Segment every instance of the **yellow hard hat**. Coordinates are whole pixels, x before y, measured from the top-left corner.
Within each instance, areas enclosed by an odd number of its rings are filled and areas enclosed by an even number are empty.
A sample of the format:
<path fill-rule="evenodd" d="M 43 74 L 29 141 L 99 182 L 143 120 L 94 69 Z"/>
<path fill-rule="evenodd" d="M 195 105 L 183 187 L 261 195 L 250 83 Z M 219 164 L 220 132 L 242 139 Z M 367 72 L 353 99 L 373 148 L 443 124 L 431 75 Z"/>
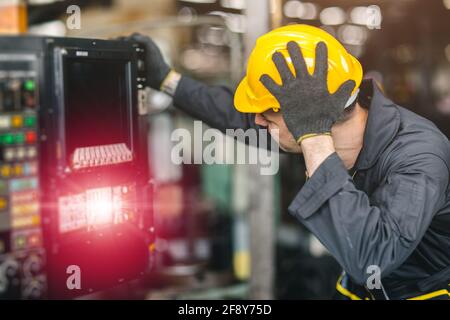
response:
<path fill-rule="evenodd" d="M 295 74 L 294 68 L 287 49 L 287 42 L 292 41 L 298 42 L 307 66 L 308 71 L 312 76 L 315 65 L 315 49 L 317 44 L 322 41 L 328 46 L 328 90 L 332 95 L 346 80 L 355 80 L 355 88 L 346 106 L 350 105 L 356 98 L 362 78 L 362 67 L 358 60 L 346 51 L 339 41 L 324 30 L 308 25 L 299 24 L 291 25 L 275 29 L 259 38 L 249 58 L 246 75 L 239 85 L 235 93 L 234 103 L 237 110 L 244 113 L 262 113 L 272 108 L 277 112 L 280 107 L 279 103 L 260 81 L 262 75 L 267 74 L 281 86 L 281 79 L 278 71 L 272 60 L 272 55 L 277 51 L 283 54 L 292 73 Z"/>

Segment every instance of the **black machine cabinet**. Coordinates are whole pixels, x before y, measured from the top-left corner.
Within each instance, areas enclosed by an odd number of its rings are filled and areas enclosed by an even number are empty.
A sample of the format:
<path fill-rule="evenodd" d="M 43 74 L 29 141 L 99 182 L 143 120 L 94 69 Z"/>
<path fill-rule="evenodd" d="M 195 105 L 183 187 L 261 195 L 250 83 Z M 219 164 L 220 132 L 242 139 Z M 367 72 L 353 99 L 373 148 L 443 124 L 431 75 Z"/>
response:
<path fill-rule="evenodd" d="M 38 299 L 43 298 L 71 298 L 115 286 L 142 275 L 148 270 L 153 246 L 152 189 L 148 164 L 147 125 L 144 103 L 146 91 L 144 49 L 131 42 L 67 38 L 31 37 L 0 37 L 0 298 Z"/>

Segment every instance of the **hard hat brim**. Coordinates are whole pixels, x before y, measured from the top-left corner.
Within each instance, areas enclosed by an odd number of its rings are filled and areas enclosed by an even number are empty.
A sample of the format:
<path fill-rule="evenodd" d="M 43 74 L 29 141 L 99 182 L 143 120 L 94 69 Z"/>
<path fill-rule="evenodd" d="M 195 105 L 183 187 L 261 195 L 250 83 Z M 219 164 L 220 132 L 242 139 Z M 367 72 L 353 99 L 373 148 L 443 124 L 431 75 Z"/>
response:
<path fill-rule="evenodd" d="M 235 92 L 234 99 L 234 105 L 236 109 L 240 112 L 245 113 L 260 113 L 259 108 L 256 107 L 249 98 L 247 94 L 248 86 L 247 77 L 244 77 L 239 84 Z"/>
<path fill-rule="evenodd" d="M 268 96 L 269 100 L 274 100 L 272 107 L 266 103 L 262 103 L 254 101 L 250 98 L 248 93 L 249 91 L 249 87 L 247 77 L 246 75 L 241 81 L 238 86 L 235 92 L 234 99 L 234 105 L 236 109 L 240 112 L 245 113 L 262 113 L 270 109 L 274 108 L 278 109 L 279 107 L 274 97 Z"/>

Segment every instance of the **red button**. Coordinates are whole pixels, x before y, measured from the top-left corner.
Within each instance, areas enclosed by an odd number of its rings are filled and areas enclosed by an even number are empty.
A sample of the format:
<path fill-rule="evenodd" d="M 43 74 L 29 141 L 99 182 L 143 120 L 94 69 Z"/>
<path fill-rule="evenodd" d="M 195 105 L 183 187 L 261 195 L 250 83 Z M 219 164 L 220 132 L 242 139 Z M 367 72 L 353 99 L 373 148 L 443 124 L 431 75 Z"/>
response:
<path fill-rule="evenodd" d="M 25 138 L 27 143 L 35 143 L 37 139 L 37 137 L 36 132 L 32 131 L 28 131 L 30 132 L 26 132 L 26 136 Z"/>
<path fill-rule="evenodd" d="M 33 247 L 36 246 L 40 245 L 40 243 L 41 243 L 39 234 L 34 234 L 30 236 L 29 235 L 28 241 L 29 245 Z"/>

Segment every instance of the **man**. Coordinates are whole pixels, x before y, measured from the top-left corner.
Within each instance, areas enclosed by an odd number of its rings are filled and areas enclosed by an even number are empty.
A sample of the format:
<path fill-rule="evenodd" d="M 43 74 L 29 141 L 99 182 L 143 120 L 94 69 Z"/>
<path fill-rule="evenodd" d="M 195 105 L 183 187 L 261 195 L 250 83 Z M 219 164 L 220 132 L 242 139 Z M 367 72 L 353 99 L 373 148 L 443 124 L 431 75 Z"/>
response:
<path fill-rule="evenodd" d="M 269 55 L 273 61 L 263 63 L 252 70 L 253 61 L 249 61 L 246 80 L 254 82 L 246 87 L 249 106 L 255 98 L 256 79 L 265 89 L 260 101 L 271 101 L 271 107 L 259 108 L 260 112 L 243 113 L 233 109 L 233 91 L 223 87 L 208 86 L 172 71 L 164 61 L 159 50 L 150 39 L 139 35 L 131 37 L 146 44 L 150 85 L 173 95 L 175 105 L 189 114 L 223 131 L 228 128 L 268 128 L 270 132 L 279 131 L 279 146 L 287 152 L 302 153 L 305 159 L 308 179 L 289 207 L 289 211 L 319 239 L 345 270 L 337 285 L 339 292 L 351 299 L 448 299 L 450 278 L 450 209 L 449 186 L 450 145 L 446 137 L 429 121 L 395 104 L 384 96 L 378 87 L 372 81 L 363 81 L 360 85 L 359 63 L 355 64 L 356 76 L 350 76 L 352 60 L 336 40 L 320 29 L 299 25 L 277 29 L 257 41 L 257 47 L 278 39 L 260 56 Z M 277 74 L 255 77 L 255 70 L 276 66 Z M 236 108 L 246 109 L 242 102 L 242 90 L 238 89 L 235 100 Z M 378 270 L 381 274 L 381 283 L 371 276 Z M 343 62 L 339 70 L 330 70 Z M 305 49 L 315 47 L 314 54 Z M 252 53 L 251 60 L 257 56 Z"/>

